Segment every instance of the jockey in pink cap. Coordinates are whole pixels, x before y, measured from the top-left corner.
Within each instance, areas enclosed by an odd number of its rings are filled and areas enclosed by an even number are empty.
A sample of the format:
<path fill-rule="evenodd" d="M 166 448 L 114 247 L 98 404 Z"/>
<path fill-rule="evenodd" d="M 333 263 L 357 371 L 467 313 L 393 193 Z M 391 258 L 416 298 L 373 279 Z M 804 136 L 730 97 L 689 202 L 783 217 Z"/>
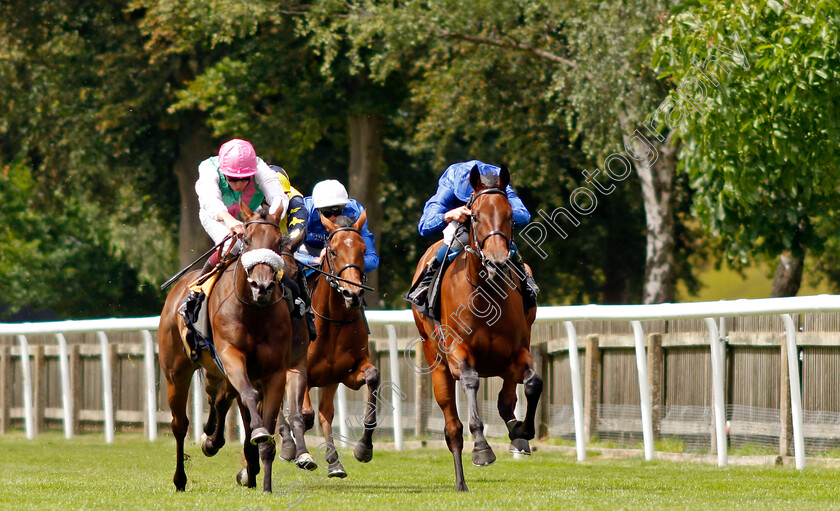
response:
<path fill-rule="evenodd" d="M 239 202 L 243 201 L 253 210 L 260 206 L 264 200 L 268 203 L 270 213 L 274 213 L 281 208 L 285 212 L 288 206 L 288 197 L 284 192 L 276 173 L 263 160 L 256 156 L 253 146 L 245 140 L 233 139 L 223 144 L 219 151 L 219 156 L 208 158 L 199 165 L 199 177 L 195 187 L 199 202 L 199 217 L 202 225 L 214 243 L 218 243 L 229 233 L 244 234 L 244 227 L 240 217 Z"/>
<path fill-rule="evenodd" d="M 202 225 L 215 244 L 219 244 L 228 234 L 243 235 L 245 231 L 241 217 L 240 202 L 246 203 L 252 211 L 266 203 L 270 214 L 282 211 L 281 219 L 288 213 L 289 199 L 282 186 L 276 171 L 272 169 L 257 155 L 251 143 L 241 139 L 233 139 L 224 143 L 219 150 L 219 154 L 203 161 L 198 168 L 199 176 L 195 186 L 199 204 L 199 218 Z M 286 274 L 282 280 L 283 285 L 291 289 L 295 300 L 290 305 L 292 316 L 303 317 L 307 308 L 299 286 Z M 218 262 L 215 252 L 204 265 L 201 275 L 208 273 Z M 230 253 L 235 255 L 242 251 L 239 240 Z M 191 293 L 186 300 L 195 300 Z M 309 330 L 315 330 L 312 324 Z M 229 247 L 229 240 L 224 248 Z"/>

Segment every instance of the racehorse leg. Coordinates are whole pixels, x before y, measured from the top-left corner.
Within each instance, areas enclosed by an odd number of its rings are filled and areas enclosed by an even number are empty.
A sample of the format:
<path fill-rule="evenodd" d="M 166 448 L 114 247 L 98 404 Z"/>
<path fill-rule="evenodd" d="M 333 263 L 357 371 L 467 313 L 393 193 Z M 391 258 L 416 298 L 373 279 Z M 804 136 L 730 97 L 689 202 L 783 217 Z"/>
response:
<path fill-rule="evenodd" d="M 214 380 L 208 375 L 206 389 L 209 396 L 210 405 L 210 413 L 202 435 L 201 444 L 202 452 L 209 457 L 213 456 L 225 445 L 224 428 L 226 417 L 232 401 L 234 397 L 230 392 L 226 380 Z"/>
<path fill-rule="evenodd" d="M 517 400 L 516 395 L 517 379 L 504 379 L 503 387 L 499 394 L 498 408 L 500 415 L 507 425 L 511 442 L 510 451 L 516 453 L 530 454 L 530 448 L 527 442 L 535 437 L 536 430 L 534 422 L 539 399 L 542 391 L 543 383 L 542 379 L 532 368 L 530 362 L 530 353 L 527 357 L 529 363 L 524 364 L 523 381 L 527 404 L 526 416 L 524 422 L 516 419 L 514 413 L 514 409 Z"/>
<path fill-rule="evenodd" d="M 258 390 L 252 385 L 247 376 L 245 356 L 239 352 L 231 349 L 222 353 L 223 363 L 227 373 L 229 382 L 238 393 L 240 405 L 247 409 L 250 420 L 247 424 L 251 433 L 250 441 L 255 444 L 263 442 L 273 438 L 273 433 L 265 428 L 258 406 L 260 396 Z M 235 351 L 234 355 L 230 355 L 231 351 Z"/>
<path fill-rule="evenodd" d="M 463 426 L 458 417 L 455 398 L 455 381 L 447 369 L 442 363 L 432 373 L 434 394 L 437 402 L 443 412 L 445 420 L 445 426 L 444 431 L 447 445 L 453 456 L 456 479 L 456 491 L 468 491 L 465 483 L 462 460 L 463 440 Z"/>
<path fill-rule="evenodd" d="M 469 428 L 475 439 L 472 457 L 472 463 L 476 466 L 486 466 L 491 464 L 497 460 L 491 448 L 484 435 L 484 426 L 479 415 L 477 395 L 480 382 L 478 372 L 466 362 L 463 362 L 460 369 L 460 381 L 466 395 L 470 417 Z"/>
<path fill-rule="evenodd" d="M 302 408 L 301 406 L 302 413 L 302 417 L 304 421 L 305 429 L 308 431 L 314 427 L 314 420 L 315 414 L 309 395 L 311 388 L 307 385 L 304 392 L 303 397 Z"/>
<path fill-rule="evenodd" d="M 533 439 L 536 434 L 535 420 L 538 404 L 543 388 L 543 380 L 531 367 L 525 372 L 524 385 L 524 391 L 527 402 L 527 408 L 526 415 L 523 427 L 523 437 L 527 440 Z"/>
<path fill-rule="evenodd" d="M 171 427 L 176 440 L 176 469 L 173 479 L 177 491 L 185 491 L 187 478 L 184 467 L 184 442 L 189 426 L 189 420 L 186 413 L 188 394 L 194 368 L 188 364 L 179 364 L 175 370 L 164 371 L 167 382 L 167 392 L 168 402 L 172 415 Z"/>
<path fill-rule="evenodd" d="M 354 449 L 354 455 L 357 460 L 365 463 L 371 461 L 373 454 L 372 436 L 376 425 L 376 398 L 380 383 L 380 372 L 369 360 L 365 360 L 358 368 L 355 372 L 350 374 L 344 381 L 345 386 L 357 391 L 361 386 L 363 382 L 367 388 L 366 395 L 365 412 L 363 417 L 364 433 Z"/>
<path fill-rule="evenodd" d="M 281 402 L 281 407 L 278 414 L 278 431 L 282 439 L 282 445 L 279 457 L 283 460 L 289 462 L 295 458 L 296 450 L 296 445 L 291 433 L 291 428 L 287 420 L 283 411 L 283 407 Z"/>
<path fill-rule="evenodd" d="M 296 449 L 295 454 L 295 464 L 300 468 L 304 468 L 308 470 L 313 470 L 318 467 L 314 458 L 308 451 L 305 442 L 304 435 L 306 430 L 301 410 L 306 393 L 307 385 L 307 375 L 304 368 L 298 368 L 287 371 L 287 386 L 289 389 L 289 414 L 288 421 L 291 427 Z"/>
<path fill-rule="evenodd" d="M 264 397 L 262 403 L 263 414 L 262 418 L 265 426 L 272 434 L 275 430 L 277 420 L 282 404 L 286 381 L 286 371 L 278 371 L 268 379 L 265 386 Z M 263 466 L 264 478 L 263 492 L 267 493 L 272 493 L 272 467 L 276 452 L 275 442 L 273 436 L 268 441 L 259 443 L 259 456 Z"/>
<path fill-rule="evenodd" d="M 239 471 L 236 477 L 238 483 L 249 488 L 256 488 L 256 477 L 260 470 L 258 447 L 251 442 L 250 414 L 247 408 L 242 404 L 241 399 L 237 399 L 240 412 L 245 430 L 245 436 L 243 450 L 243 455 L 245 459 L 246 467 Z"/>
<path fill-rule="evenodd" d="M 334 398 L 337 388 L 337 384 L 322 388 L 321 400 L 319 406 L 319 419 L 325 439 L 325 444 L 326 454 L 324 458 L 328 465 L 328 477 L 332 477 L 345 478 L 347 474 L 342 464 L 332 436 L 332 423 L 334 416 Z"/>

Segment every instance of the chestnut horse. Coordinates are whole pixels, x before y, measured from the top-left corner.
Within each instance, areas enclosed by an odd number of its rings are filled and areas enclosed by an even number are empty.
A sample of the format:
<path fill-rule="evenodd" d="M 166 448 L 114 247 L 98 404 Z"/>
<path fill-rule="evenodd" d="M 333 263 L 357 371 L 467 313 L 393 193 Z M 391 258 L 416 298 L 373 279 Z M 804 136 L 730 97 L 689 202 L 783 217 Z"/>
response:
<path fill-rule="evenodd" d="M 457 491 L 467 491 L 462 464 L 463 428 L 456 409 L 455 380 L 459 380 L 467 398 L 470 420 L 469 426 L 475 440 L 472 461 L 475 466 L 487 466 L 497 459 L 484 435 L 477 398 L 480 377 L 500 376 L 504 384 L 498 396 L 498 410 L 509 431 L 511 452 L 530 454 L 529 440 L 535 437 L 535 415 L 543 381 L 534 370 L 530 350 L 531 327 L 536 315 L 536 306 L 525 312 L 519 288 L 524 284 L 509 263 L 512 245 L 512 210 L 505 191 L 511 177 L 506 167 L 502 167 L 499 176 L 480 175 L 477 167 L 471 171 L 470 182 L 474 190 L 468 205 L 472 212 L 469 231 L 470 243 L 454 259 L 442 277 L 440 324 L 414 310 L 414 321 L 423 340 L 423 349 L 432 377 L 435 397 L 444 414 L 446 443 L 454 458 Z M 524 383 L 527 410 L 524 422 L 516 420 L 514 413 L 517 383 Z M 430 259 L 435 256 L 443 241 L 439 241 L 427 250 L 417 267 L 413 280 L 417 280 Z"/>
<path fill-rule="evenodd" d="M 193 372 L 202 368 L 206 378 L 206 388 L 212 407 L 201 449 L 210 457 L 224 445 L 224 420 L 233 399 L 237 399 L 245 428 L 245 452 L 248 486 L 254 488 L 261 459 L 264 471 L 263 490 L 270 493 L 272 464 L 275 452 L 273 435 L 286 384 L 287 372 L 292 366 L 292 326 L 289 309 L 278 274 L 284 265 L 278 252 L 298 241 L 284 238 L 278 224 L 282 211 L 270 216 L 261 209 L 253 213 L 245 204 L 240 204 L 245 225 L 242 254 L 220 275 L 213 291 L 205 301 L 210 320 L 216 350 L 224 368 L 224 375 L 206 351 L 202 351 L 196 364 L 185 354 L 183 341 L 184 321 L 176 309 L 188 292 L 188 284 L 197 277 L 197 272 L 179 281 L 168 296 L 161 315 L 159 331 L 159 358 L 167 383 L 168 402 L 172 413 L 172 429 L 176 439 L 176 470 L 173 480 L 177 491 L 185 490 L 187 479 L 184 468 L 184 441 L 189 422 L 186 413 L 186 404 Z M 291 422 L 296 432 L 298 458 L 311 458 L 303 441 L 304 425 L 298 404 L 302 402 L 302 384 L 297 395 L 292 399 Z"/>
<path fill-rule="evenodd" d="M 317 337 L 309 346 L 306 372 L 308 380 L 303 406 L 303 414 L 307 429 L 314 425 L 314 412 L 309 397 L 309 390 L 314 387 L 322 388 L 319 410 L 319 420 L 324 434 L 329 477 L 346 477 L 346 472 L 339 459 L 332 435 L 332 423 L 334 416 L 334 398 L 338 384 L 342 383 L 353 390 L 358 390 L 363 384 L 367 385 L 365 412 L 363 419 L 364 431 L 354 450 L 355 459 L 364 462 L 371 461 L 373 452 L 372 436 L 376 423 L 376 409 L 375 400 L 380 381 L 380 372 L 372 363 L 368 346 L 368 335 L 362 308 L 363 289 L 349 282 L 362 284 L 364 276 L 364 255 L 366 248 L 361 231 L 368 215 L 365 210 L 355 222 L 346 217 L 338 217 L 334 223 L 322 215 L 321 220 L 327 231 L 326 252 L 321 267 L 332 275 L 341 277 L 343 282 L 321 273 L 311 281 L 312 297 L 312 309 L 316 317 Z M 291 440 L 281 423 L 281 434 L 284 438 L 282 456 Z"/>

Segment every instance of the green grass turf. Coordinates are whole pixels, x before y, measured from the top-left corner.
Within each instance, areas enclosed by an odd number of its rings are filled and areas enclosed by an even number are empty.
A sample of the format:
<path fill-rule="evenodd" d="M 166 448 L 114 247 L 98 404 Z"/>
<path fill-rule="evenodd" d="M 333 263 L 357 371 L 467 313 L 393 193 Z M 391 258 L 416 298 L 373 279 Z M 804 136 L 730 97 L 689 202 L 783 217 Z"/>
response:
<path fill-rule="evenodd" d="M 468 451 L 464 457 L 468 493 L 455 493 L 452 460 L 442 441 L 434 441 L 431 448 L 402 452 L 376 451 L 372 463 L 358 464 L 349 451 L 342 451 L 349 478 L 306 483 L 307 495 L 297 509 L 368 509 L 471 509 L 494 510 L 535 509 L 700 509 L 713 507 L 727 509 L 840 509 L 840 473 L 834 469 L 808 467 L 800 472 L 791 467 L 719 467 L 695 463 L 645 462 L 641 457 L 620 460 L 594 458 L 582 463 L 567 454 L 541 451 L 518 462 L 507 452 L 496 452 L 499 459 L 493 466 L 478 468 L 471 465 Z M 187 443 L 188 491 L 176 494 L 172 481 L 174 467 L 174 441 L 170 435 L 151 443 L 137 434 L 118 433 L 114 444 L 105 446 L 102 435 L 82 435 L 68 441 L 58 433 L 44 433 L 31 442 L 17 432 L 0 437 L 0 509 L 180 509 L 281 510 L 301 494 L 271 495 L 237 486 L 233 478 L 240 465 L 236 444 L 229 444 L 214 458 L 205 458 L 195 444 Z M 275 465 L 275 492 L 294 481 L 308 480 L 292 470 L 282 477 L 277 475 L 292 466 L 279 460 Z M 313 475 L 324 477 L 321 466 Z"/>

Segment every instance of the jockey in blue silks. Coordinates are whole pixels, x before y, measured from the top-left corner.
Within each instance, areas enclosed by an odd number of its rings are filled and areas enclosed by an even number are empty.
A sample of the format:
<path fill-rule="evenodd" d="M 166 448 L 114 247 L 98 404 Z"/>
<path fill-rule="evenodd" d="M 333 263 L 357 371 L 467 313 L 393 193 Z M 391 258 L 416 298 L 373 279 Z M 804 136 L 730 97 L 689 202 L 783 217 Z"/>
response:
<path fill-rule="evenodd" d="M 316 266 L 320 264 L 325 253 L 328 234 L 320 219 L 319 212 L 334 222 L 337 216 L 344 216 L 353 221 L 357 220 L 365 209 L 356 199 L 350 199 L 344 186 L 336 180 L 326 180 L 317 183 L 313 189 L 312 196 L 304 199 L 305 208 L 308 212 L 308 219 L 306 227 L 307 235 L 306 239 L 294 255 L 297 260 L 310 265 Z M 379 263 L 379 258 L 375 250 L 375 237 L 369 230 L 367 220 L 360 231 L 366 247 L 364 258 L 364 269 L 366 273 L 375 270 Z M 308 276 L 313 270 L 307 270 Z"/>
<path fill-rule="evenodd" d="M 426 202 L 418 227 L 419 234 L 426 237 L 435 237 L 443 234 L 444 243 L 405 298 L 426 313 L 434 313 L 434 306 L 438 296 L 428 296 L 429 287 L 443 274 L 444 258 L 449 262 L 469 243 L 468 231 L 464 225 L 471 213 L 466 206 L 474 190 L 470 183 L 470 174 L 473 168 L 478 167 L 480 175 L 500 175 L 500 167 L 475 160 L 451 164 L 439 179 L 437 192 Z M 524 298 L 526 309 L 536 305 L 536 295 L 539 290 L 529 272 L 525 270 L 521 257 L 513 245 L 512 249 L 514 254 L 510 261 L 516 268 L 519 275 L 526 275 Z M 512 209 L 514 226 L 520 227 L 526 225 L 530 220 L 530 213 L 509 184 L 505 190 Z M 433 286 L 435 295 L 439 286 Z"/>

